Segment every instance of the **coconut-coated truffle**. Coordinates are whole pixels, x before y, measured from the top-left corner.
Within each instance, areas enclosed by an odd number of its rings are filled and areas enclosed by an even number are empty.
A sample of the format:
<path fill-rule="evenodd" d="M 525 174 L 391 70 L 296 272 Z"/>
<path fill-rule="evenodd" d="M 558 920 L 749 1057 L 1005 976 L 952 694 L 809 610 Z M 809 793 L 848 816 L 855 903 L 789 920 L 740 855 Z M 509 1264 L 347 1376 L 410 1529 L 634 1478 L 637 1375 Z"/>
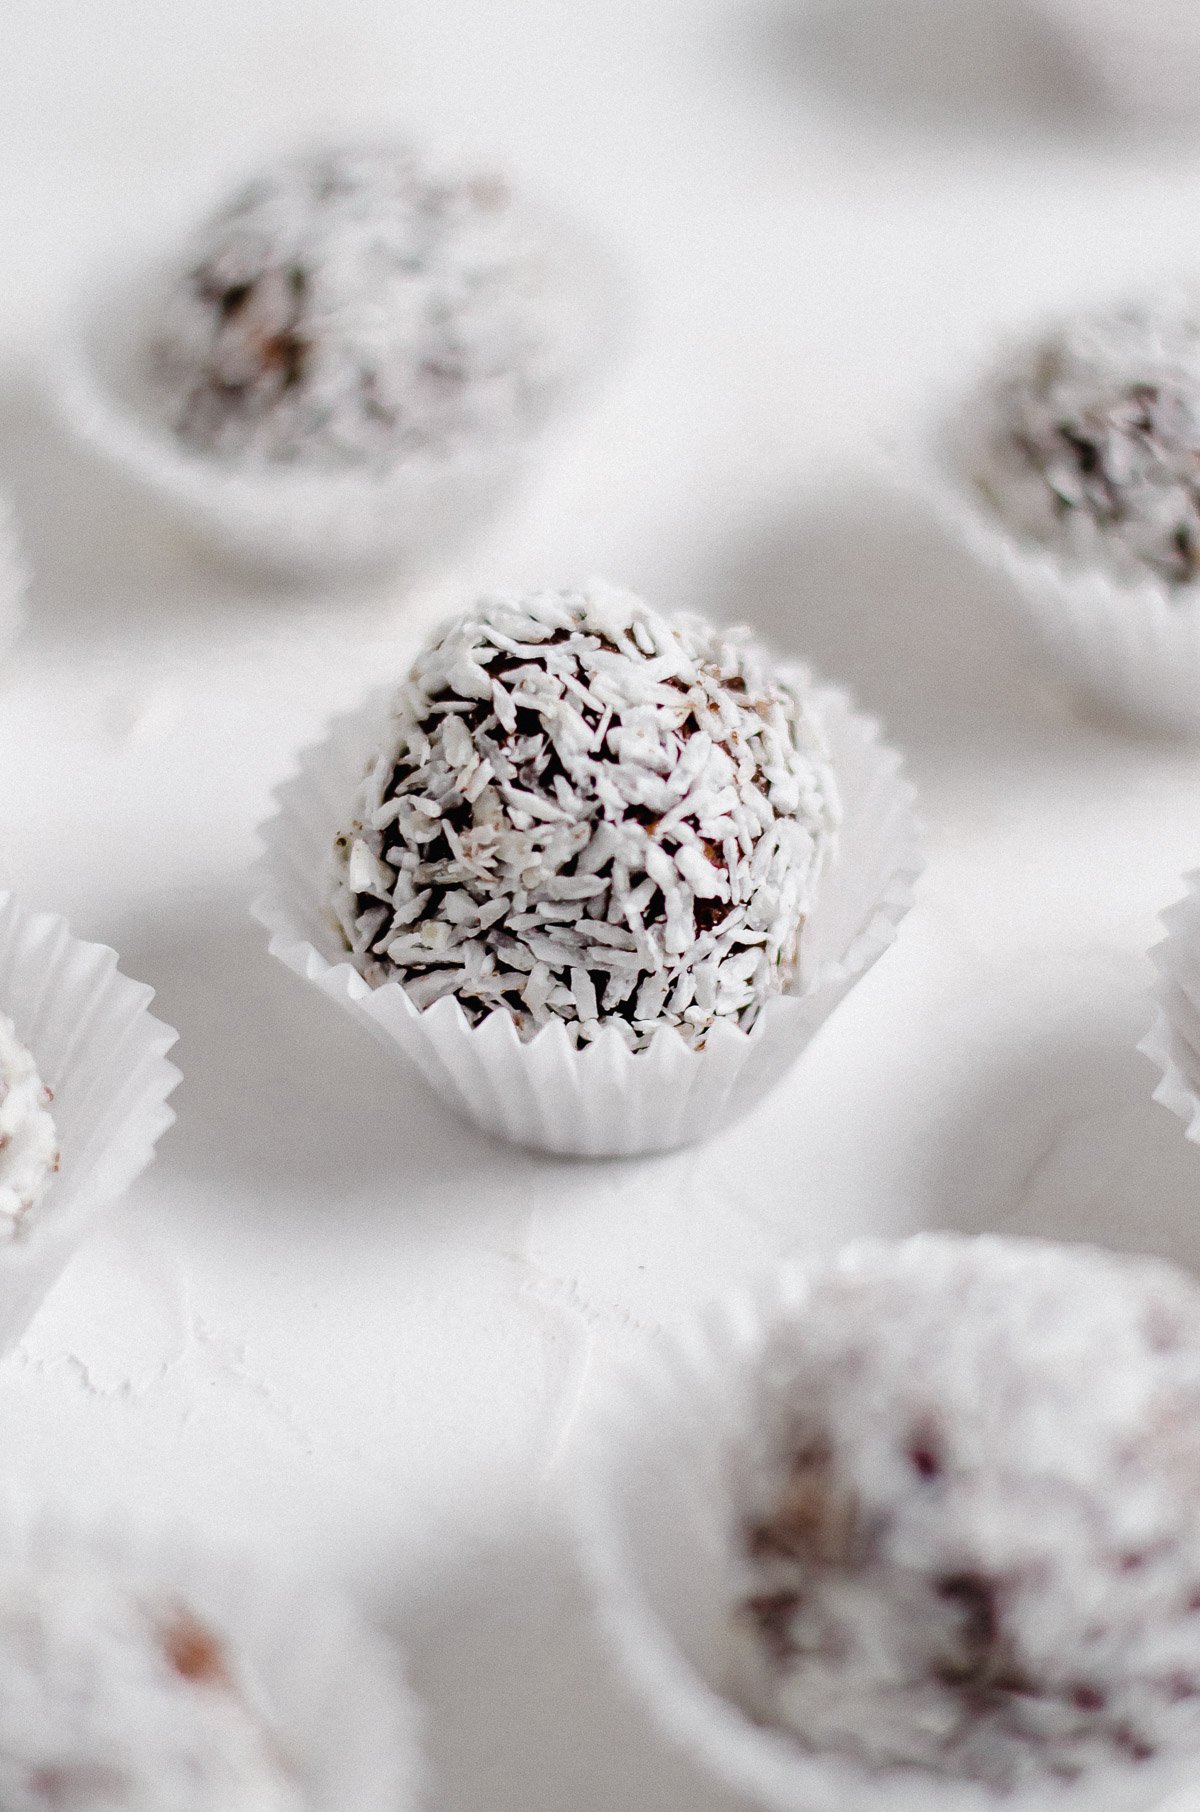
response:
<path fill-rule="evenodd" d="M 38 1073 L 34 1059 L 21 1042 L 11 1021 L 0 1013 L 0 1242 L 19 1237 L 35 1214 L 58 1169 L 59 1157 L 55 1125 L 49 1109 L 51 1098 Z"/>
<path fill-rule="evenodd" d="M 357 965 L 372 984 L 398 979 L 419 1008 L 454 995 L 472 1023 L 505 1009 L 524 1038 L 558 1018 L 577 1044 L 612 1026 L 632 1050 L 645 1047 L 659 1027 L 673 1027 L 697 1049 L 720 1020 L 749 1030 L 767 999 L 797 982 L 804 922 L 834 841 L 837 793 L 818 713 L 797 677 L 780 671 L 744 631 L 719 630 L 694 617 L 663 615 L 627 592 L 595 581 L 579 589 L 487 598 L 428 642 L 395 700 L 387 728 L 338 851 L 334 908 Z"/>
<path fill-rule="evenodd" d="M 0 1569 L 0 1803 L 7 1812 L 302 1812 L 303 1800 L 268 1724 L 253 1703 L 252 1691 L 219 1637 L 180 1601 L 140 1596 L 81 1565 L 46 1570 Z"/>
<path fill-rule="evenodd" d="M 1172 589 L 1192 584 L 1200 570 L 1200 302 L 1181 297 L 1112 312 L 1082 315 L 1015 353 L 979 395 L 970 430 L 972 476 L 1010 529 L 1044 543 L 1067 558 L 1105 566 L 1125 581 L 1152 579 Z"/>
<path fill-rule="evenodd" d="M 453 179 L 431 173 L 406 146 L 324 150 L 291 157 L 257 177 L 197 231 L 151 321 L 147 354 L 159 411 L 189 447 L 235 461 L 386 467 L 409 456 L 504 444 L 537 425 L 560 378 L 561 347 L 544 289 L 545 238 L 497 178 Z"/>
<path fill-rule="evenodd" d="M 739 1461 L 742 1594 L 737 1609 L 740 1699 L 759 1719 L 788 1730 L 804 1748 L 883 1768 L 902 1766 L 981 1781 L 1002 1790 L 1200 1752 L 1200 1293 L 1189 1279 L 1152 1263 L 1046 1244 L 930 1238 L 860 1250 L 815 1275 L 805 1302 L 770 1337 L 756 1389 L 758 1425 Z"/>

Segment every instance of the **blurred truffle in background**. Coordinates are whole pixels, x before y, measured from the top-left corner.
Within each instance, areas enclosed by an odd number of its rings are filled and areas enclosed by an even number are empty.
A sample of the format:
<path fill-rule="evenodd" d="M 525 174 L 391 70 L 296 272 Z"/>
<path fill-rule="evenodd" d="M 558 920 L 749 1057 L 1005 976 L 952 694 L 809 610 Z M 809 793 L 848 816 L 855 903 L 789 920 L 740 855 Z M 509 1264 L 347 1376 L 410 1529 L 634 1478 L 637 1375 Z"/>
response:
<path fill-rule="evenodd" d="M 1177 593 L 1195 583 L 1200 567 L 1200 298 L 1182 294 L 1073 317 L 1020 348 L 980 395 L 975 421 L 978 441 L 973 458 L 975 480 L 989 503 L 1014 531 L 1043 543 L 1068 560 L 1108 566 L 1116 578 L 1134 584 L 1151 579 Z"/>
<path fill-rule="evenodd" d="M 154 270 L 133 274 L 86 312 L 59 362 L 58 391 L 70 424 L 99 454 L 152 491 L 217 549 L 290 578 L 335 578 L 438 551 L 485 513 L 523 470 L 537 436 L 586 371 L 597 364 L 615 309 L 608 264 L 574 227 L 521 200 L 495 174 L 435 172 L 407 143 L 325 147 L 284 157 L 245 183 Z"/>
<path fill-rule="evenodd" d="M 1192 0 L 1016 0 L 1020 7 L 1040 13 L 1057 32 L 1101 97 L 1115 111 L 1150 120 L 1200 121 L 1200 11 Z"/>
<path fill-rule="evenodd" d="M 416 1713 L 391 1650 L 365 1629 L 345 1602 L 261 1576 L 248 1562 L 230 1564 L 181 1544 L 169 1549 L 134 1533 L 94 1533 L 6 1513 L 0 1536 L 0 1803 L 6 1812 L 414 1812 L 423 1771 L 415 1740 Z"/>
<path fill-rule="evenodd" d="M 774 70 L 805 87 L 824 89 L 838 101 L 927 137 L 947 132 L 1004 140 L 1036 132 L 1051 138 L 1080 137 L 1088 141 L 1146 130 L 1174 132 L 1200 120 L 1200 17 L 1190 0 L 773 0 L 763 0 L 754 17 L 754 31 Z"/>
<path fill-rule="evenodd" d="M 969 382 L 935 429 L 930 446 L 928 498 L 945 526 L 984 566 L 997 573 L 1038 649 L 1070 695 L 1128 728 L 1200 737 L 1200 295 L 1184 287 L 1063 318 L 993 359 L 982 378 Z"/>
<path fill-rule="evenodd" d="M 594 1423 L 578 1501 L 585 1549 L 605 1626 L 657 1718 L 700 1762 L 762 1807 L 853 1806 L 876 1812 L 1052 1812 L 1152 1812 L 1194 1779 L 1200 1747 L 1200 1294 L 1192 1277 L 1148 1260 L 1038 1241 L 922 1235 L 907 1241 L 863 1243 L 778 1276 L 614 1378 Z"/>

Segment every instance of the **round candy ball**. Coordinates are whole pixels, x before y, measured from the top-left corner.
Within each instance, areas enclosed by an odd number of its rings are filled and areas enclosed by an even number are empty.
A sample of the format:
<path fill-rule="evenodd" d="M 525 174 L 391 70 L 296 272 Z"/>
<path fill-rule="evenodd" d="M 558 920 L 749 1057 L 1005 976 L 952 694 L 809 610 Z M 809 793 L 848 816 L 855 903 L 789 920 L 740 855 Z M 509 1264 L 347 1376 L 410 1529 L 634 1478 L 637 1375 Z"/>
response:
<path fill-rule="evenodd" d="M 1069 1781 L 1100 1771 L 1200 1753 L 1200 1292 L 1188 1278 L 1147 1262 L 1035 1243 L 929 1238 L 860 1250 L 814 1276 L 800 1311 L 771 1334 L 751 1395 L 756 1399 L 743 1453 L 729 1465 L 740 1482 L 740 1699 L 757 1718 L 788 1730 L 806 1748 L 882 1769 L 902 1767 L 981 1781 L 1000 1791 Z"/>
<path fill-rule="evenodd" d="M 487 176 L 461 181 L 433 174 L 406 146 L 325 150 L 289 158 L 252 181 L 196 232 L 150 319 L 146 353 L 157 408 L 177 436 L 193 450 L 233 461 L 386 468 L 404 458 L 501 443 L 537 426 L 561 377 L 562 350 L 542 281 L 544 240 L 501 182 Z"/>
<path fill-rule="evenodd" d="M 372 984 L 398 979 L 421 1008 L 452 995 L 473 1023 L 505 1010 L 526 1039 L 557 1019 L 577 1045 L 611 1027 L 635 1051 L 668 1026 L 697 1050 L 720 1021 L 749 1030 L 766 1002 L 800 979 L 804 921 L 834 843 L 838 799 L 818 712 L 802 681 L 778 668 L 744 631 L 719 630 L 694 617 L 667 617 L 629 593 L 597 582 L 578 589 L 486 598 L 428 643 L 396 698 L 384 740 L 339 846 L 334 908 L 357 965 Z"/>
<path fill-rule="evenodd" d="M 1200 305 L 1181 300 L 1080 316 L 1018 351 L 985 387 L 972 412 L 970 461 L 974 479 L 994 509 L 1015 532 L 1042 542 L 1069 560 L 1101 564 L 1125 581 L 1150 580 L 1174 590 L 1193 584 L 1200 572 Z"/>

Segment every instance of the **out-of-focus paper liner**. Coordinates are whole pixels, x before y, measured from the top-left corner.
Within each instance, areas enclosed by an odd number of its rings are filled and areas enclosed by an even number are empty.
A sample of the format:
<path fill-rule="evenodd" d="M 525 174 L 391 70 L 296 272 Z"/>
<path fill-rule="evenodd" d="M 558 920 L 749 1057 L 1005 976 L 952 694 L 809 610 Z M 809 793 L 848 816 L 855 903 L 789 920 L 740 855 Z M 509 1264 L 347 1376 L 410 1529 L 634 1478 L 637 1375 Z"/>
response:
<path fill-rule="evenodd" d="M 575 1050 L 561 1021 L 522 1043 L 510 1014 L 499 1012 L 472 1028 L 457 1001 L 447 996 L 422 1012 L 395 981 L 372 989 L 351 964 L 328 908 L 334 838 L 347 828 L 357 787 L 381 733 L 388 701 L 380 695 L 355 716 L 338 720 L 325 743 L 304 753 L 299 774 L 277 792 L 278 814 L 263 829 L 265 890 L 253 907 L 279 960 L 366 1022 L 391 1050 L 404 1052 L 446 1102 L 487 1130 L 521 1145 L 577 1156 L 627 1156 L 670 1150 L 699 1140 L 731 1123 L 763 1096 L 797 1058 L 845 994 L 889 946 L 908 909 L 920 866 L 911 787 L 899 775 L 899 757 L 879 743 L 876 725 L 854 714 L 843 695 L 830 691 L 817 695 L 844 807 L 837 856 L 821 883 L 804 935 L 802 991 L 770 1002 L 750 1035 L 728 1023 L 715 1026 L 702 1053 L 690 1050 L 672 1027 L 660 1031 L 647 1051 L 632 1054 L 612 1029 L 583 1050 Z"/>
<path fill-rule="evenodd" d="M 1117 1769 L 1074 1790 L 996 1794 L 979 1784 L 943 1779 L 910 1770 L 874 1774 L 839 1757 L 810 1755 L 784 1733 L 756 1723 L 725 1693 L 733 1668 L 731 1612 L 738 1592 L 734 1558 L 739 1537 L 728 1478 L 756 1427 L 755 1376 L 769 1333 L 782 1322 L 802 1319 L 811 1284 L 803 1267 L 791 1267 L 714 1308 L 683 1332 L 655 1343 L 601 1381 L 580 1416 L 574 1441 L 573 1498 L 582 1565 L 591 1585 L 596 1614 L 624 1669 L 660 1728 L 696 1765 L 759 1807 L 775 1812 L 1151 1812 L 1165 1812 L 1179 1776 Z M 1170 1801 L 1171 1812 L 1185 1812 L 1186 1801 Z"/>
<path fill-rule="evenodd" d="M 148 1166 L 157 1141 L 175 1117 L 166 1103 L 180 1076 L 166 1057 L 178 1034 L 148 1013 L 154 991 L 121 975 L 112 949 L 73 938 L 63 918 L 26 912 L 10 893 L 0 893 L 0 1011 L 10 1017 L 54 1097 L 52 1109 L 61 1153 L 61 1168 L 47 1195 L 13 1239 L 0 1242 L 0 1354 L 10 1348 L 90 1227 Z"/>
<path fill-rule="evenodd" d="M 8 650 L 22 627 L 28 576 L 20 545 L 14 511 L 4 495 L 0 493 L 0 658 Z"/>
<path fill-rule="evenodd" d="M 1037 0 L 1040 11 L 1061 32 L 1064 44 L 1076 54 L 1082 68 L 1093 77 L 1103 98 L 1120 111 L 1147 118 L 1180 119 L 1200 114 L 1200 20 L 1194 0 Z"/>
<path fill-rule="evenodd" d="M 452 544 L 487 516 L 528 469 L 548 420 L 586 384 L 618 338 L 622 301 L 616 276 L 601 250 L 565 223 L 546 219 L 543 226 L 550 249 L 546 308 L 550 331 L 562 350 L 563 376 L 546 420 L 496 441 L 438 454 L 412 454 L 382 471 L 243 466 L 190 450 L 162 423 L 141 361 L 148 313 L 169 278 L 161 267 L 90 286 L 88 304 L 60 335 L 48 372 L 52 390 L 66 424 L 96 455 L 151 495 L 191 534 L 237 564 L 298 584 L 349 581 L 399 565 L 416 565 Z"/>
<path fill-rule="evenodd" d="M 243 1687 L 301 1790 L 306 1812 L 415 1812 L 425 1799 L 426 1771 L 421 1749 L 422 1719 L 394 1647 L 369 1628 L 342 1594 L 287 1578 L 255 1557 L 233 1558 L 205 1550 L 191 1535 L 151 1531 L 115 1518 L 93 1528 L 13 1502 L 0 1507 L 0 1558 L 36 1568 L 81 1565 L 155 1599 L 179 1602 L 228 1648 L 234 1680 Z"/>
<path fill-rule="evenodd" d="M 1186 877 L 1189 892 L 1185 898 L 1162 915 L 1169 936 L 1151 952 L 1158 975 L 1154 993 L 1157 1007 L 1153 1028 L 1139 1048 L 1163 1073 L 1153 1097 L 1184 1121 L 1187 1138 L 1200 1145 L 1200 872 Z"/>
<path fill-rule="evenodd" d="M 999 575 L 1033 644 L 1066 692 L 1129 727 L 1191 737 L 1200 736 L 1200 589 L 1180 598 L 1152 580 L 1139 584 L 1123 584 L 1099 567 L 1071 564 L 1035 542 L 1013 534 L 973 491 L 968 478 L 956 470 L 944 423 L 933 428 L 911 471 L 900 475 L 947 532 L 981 566 Z"/>

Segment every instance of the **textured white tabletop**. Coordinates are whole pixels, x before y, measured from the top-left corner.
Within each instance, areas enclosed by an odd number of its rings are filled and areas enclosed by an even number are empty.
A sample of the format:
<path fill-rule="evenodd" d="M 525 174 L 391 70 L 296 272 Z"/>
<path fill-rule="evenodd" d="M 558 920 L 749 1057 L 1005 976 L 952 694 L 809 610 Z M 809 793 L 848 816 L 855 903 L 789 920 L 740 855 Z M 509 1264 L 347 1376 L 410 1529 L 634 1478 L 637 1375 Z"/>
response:
<path fill-rule="evenodd" d="M 927 388 L 1005 321 L 1199 263 L 1200 147 L 1124 138 L 1047 96 L 987 7 L 968 0 L 846 0 L 838 29 L 807 26 L 795 0 L 7 0 L 0 140 L 0 481 L 15 491 L 35 572 L 30 631 L 4 669 L 0 694 L 0 882 L 116 947 L 180 1031 L 179 1125 L 109 1228 L 79 1254 L 0 1380 L 5 1479 L 89 1506 L 129 1502 L 316 1565 L 352 1583 L 411 1646 L 445 1812 L 714 1812 L 728 1803 L 662 1748 L 595 1642 L 554 1509 L 574 1417 L 595 1367 L 780 1255 L 872 1230 L 1004 1228 L 1083 1236 L 1200 1261 L 1200 1155 L 1150 1097 L 1155 1076 L 1139 1056 L 1157 915 L 1200 859 L 1200 758 L 1081 726 L 1042 693 L 1010 641 L 991 589 L 882 493 L 869 472 Z M 707 1151 L 643 1164 L 586 1168 L 507 1152 L 462 1127 L 325 1001 L 270 961 L 246 909 L 254 828 L 294 751 L 366 688 L 394 675 L 421 629 L 477 586 L 568 579 L 596 570 L 661 602 L 751 619 L 880 713 L 908 755 L 928 826 L 929 871 L 896 947 L 846 1003 L 775 1099 Z M 337 601 L 262 595 L 212 570 L 63 443 L 37 400 L 31 369 L 64 288 L 92 266 L 154 243 L 226 173 L 297 133 L 396 126 L 499 160 L 606 239 L 635 291 L 624 355 L 590 405 L 554 433 L 538 480 L 478 544 L 417 587 Z"/>

